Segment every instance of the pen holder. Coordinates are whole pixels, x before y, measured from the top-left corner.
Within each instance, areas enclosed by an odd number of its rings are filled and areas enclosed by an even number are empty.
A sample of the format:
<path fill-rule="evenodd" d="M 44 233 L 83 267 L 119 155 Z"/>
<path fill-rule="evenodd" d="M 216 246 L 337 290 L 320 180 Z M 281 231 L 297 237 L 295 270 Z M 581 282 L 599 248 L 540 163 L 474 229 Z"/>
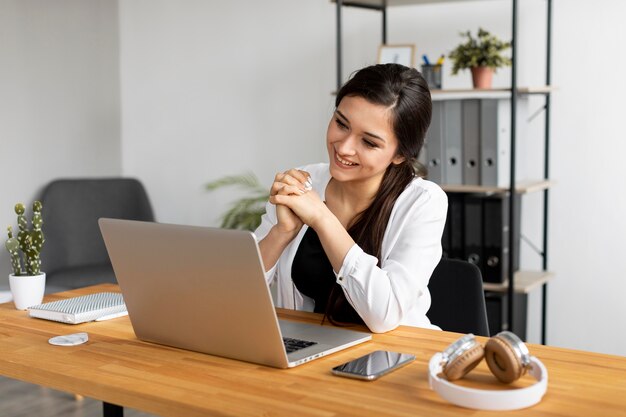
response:
<path fill-rule="evenodd" d="M 430 89 L 442 89 L 442 65 L 424 64 L 421 67 L 422 71 L 422 75 L 426 81 Z"/>

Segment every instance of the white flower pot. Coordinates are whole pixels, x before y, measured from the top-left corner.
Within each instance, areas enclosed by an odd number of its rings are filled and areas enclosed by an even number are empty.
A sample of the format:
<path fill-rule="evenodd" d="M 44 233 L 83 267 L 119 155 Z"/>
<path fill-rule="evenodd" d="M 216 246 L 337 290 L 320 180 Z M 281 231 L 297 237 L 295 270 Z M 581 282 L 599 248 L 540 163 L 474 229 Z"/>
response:
<path fill-rule="evenodd" d="M 9 281 L 11 291 L 16 309 L 21 310 L 26 310 L 28 307 L 41 304 L 43 299 L 45 288 L 45 273 L 34 276 L 15 276 L 14 274 L 10 274 Z"/>

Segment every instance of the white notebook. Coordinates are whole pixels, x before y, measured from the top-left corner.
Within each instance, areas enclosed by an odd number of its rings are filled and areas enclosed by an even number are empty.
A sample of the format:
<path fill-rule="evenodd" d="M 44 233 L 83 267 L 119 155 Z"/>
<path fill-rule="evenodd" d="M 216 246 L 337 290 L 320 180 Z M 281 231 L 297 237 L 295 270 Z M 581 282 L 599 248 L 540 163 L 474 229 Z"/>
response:
<path fill-rule="evenodd" d="M 77 324 L 95 320 L 107 316 L 126 312 L 126 306 L 121 293 L 102 292 L 83 296 L 80 296 L 68 299 L 45 303 L 35 306 L 29 307 L 29 313 L 31 317 L 39 318 L 72 324 Z"/>

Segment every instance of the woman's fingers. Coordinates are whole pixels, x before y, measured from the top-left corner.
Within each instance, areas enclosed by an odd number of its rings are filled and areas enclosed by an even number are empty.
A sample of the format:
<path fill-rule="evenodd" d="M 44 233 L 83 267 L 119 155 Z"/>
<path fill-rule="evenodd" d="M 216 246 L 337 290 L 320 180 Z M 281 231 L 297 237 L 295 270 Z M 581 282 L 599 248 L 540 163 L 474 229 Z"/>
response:
<path fill-rule="evenodd" d="M 288 202 L 287 197 L 286 195 L 276 194 L 278 195 L 270 196 L 269 198 L 269 202 L 277 206 L 281 205 L 285 205 L 286 202 Z"/>
<path fill-rule="evenodd" d="M 312 183 L 311 178 L 309 173 L 305 171 L 294 169 L 292 169 L 282 173 L 281 181 L 287 183 L 291 185 L 296 185 L 301 184 L 305 188 L 311 189 Z"/>
<path fill-rule="evenodd" d="M 278 188 L 276 194 L 274 195 L 287 195 L 302 194 L 306 191 L 305 190 L 297 185 L 293 185 L 281 184 L 280 188 Z"/>
<path fill-rule="evenodd" d="M 275 195 L 279 193 L 285 194 L 285 192 L 281 192 L 281 190 L 288 189 L 290 194 L 301 194 L 312 189 L 312 182 L 310 176 L 307 171 L 292 169 L 285 172 L 276 174 L 275 179 L 270 191 L 270 195 Z M 292 188 L 285 188 L 289 186 Z"/>
<path fill-rule="evenodd" d="M 283 183 L 274 183 L 271 188 L 270 192 L 270 196 L 274 196 L 280 194 L 285 195 L 302 194 L 307 191 L 303 188 L 302 188 L 297 185 L 290 185 Z"/>
<path fill-rule="evenodd" d="M 292 169 L 288 171 L 287 170 L 287 174 L 298 181 L 303 185 L 305 189 L 310 190 L 312 187 L 312 181 L 309 173 L 305 171 L 301 170 Z"/>
<path fill-rule="evenodd" d="M 293 200 L 294 195 L 300 195 L 304 193 L 304 191 L 297 191 L 299 192 L 287 193 L 289 192 L 281 193 L 277 194 L 269 197 L 269 202 L 275 205 L 284 205 L 291 208 L 291 207 Z"/>

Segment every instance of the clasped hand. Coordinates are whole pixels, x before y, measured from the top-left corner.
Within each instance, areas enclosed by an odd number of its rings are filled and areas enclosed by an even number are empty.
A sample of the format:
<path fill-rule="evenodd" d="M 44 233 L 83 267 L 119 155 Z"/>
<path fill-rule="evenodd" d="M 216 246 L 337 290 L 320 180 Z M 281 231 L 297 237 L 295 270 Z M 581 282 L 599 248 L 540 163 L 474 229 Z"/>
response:
<path fill-rule="evenodd" d="M 276 206 L 277 219 L 278 221 L 277 227 L 281 232 L 290 233 L 297 233 L 304 224 L 314 227 L 315 222 L 322 216 L 327 209 L 325 205 L 318 194 L 313 190 L 310 175 L 305 171 L 292 169 L 285 172 L 277 174 L 271 187 L 269 201 Z"/>

